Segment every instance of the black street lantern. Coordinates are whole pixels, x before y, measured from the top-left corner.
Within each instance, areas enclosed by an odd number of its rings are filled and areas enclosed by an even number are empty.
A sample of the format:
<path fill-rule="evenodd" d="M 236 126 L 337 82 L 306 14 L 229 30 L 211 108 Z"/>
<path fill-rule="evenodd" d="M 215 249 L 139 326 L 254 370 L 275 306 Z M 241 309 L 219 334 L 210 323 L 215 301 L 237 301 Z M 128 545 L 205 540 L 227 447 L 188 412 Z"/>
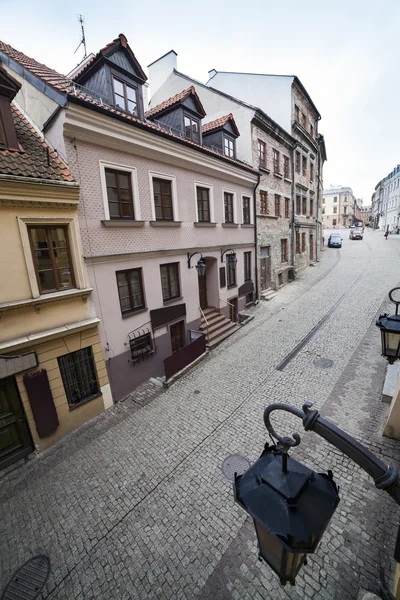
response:
<path fill-rule="evenodd" d="M 296 576 L 306 561 L 307 555 L 315 551 L 339 503 L 338 489 L 330 470 L 327 474 L 315 472 L 298 461 L 288 456 L 288 450 L 300 444 L 300 436 L 296 433 L 291 437 L 281 437 L 274 430 L 270 421 L 270 414 L 276 410 L 288 412 L 302 419 L 304 429 L 313 431 L 340 450 L 373 478 L 376 487 L 389 493 L 396 502 L 400 505 L 400 484 L 397 469 L 387 465 L 360 443 L 343 431 L 319 415 L 318 411 L 311 409 L 312 403 L 306 402 L 301 409 L 285 404 L 271 404 L 264 410 L 264 421 L 271 438 L 277 440 L 276 445 L 266 445 L 261 457 L 243 474 L 234 476 L 234 498 L 253 519 L 258 540 L 260 559 L 265 561 L 278 575 L 282 584 L 289 582 L 294 585 Z M 400 527 L 393 556 L 400 563 Z"/>
<path fill-rule="evenodd" d="M 204 259 L 205 258 L 202 258 L 197 262 L 196 267 L 198 274 L 199 277 L 204 277 L 206 272 L 206 263 Z"/>
<path fill-rule="evenodd" d="M 287 456 L 286 451 L 267 444 L 262 455 L 244 475 L 235 477 L 234 491 L 236 500 L 254 520 L 259 546 L 259 556 L 279 575 L 282 585 L 288 582 L 294 585 L 297 573 L 306 560 L 307 554 L 314 552 L 339 502 L 338 490 L 331 473 L 325 474 L 315 472 L 299 462 Z"/>
<path fill-rule="evenodd" d="M 384 314 L 379 316 L 376 325 L 381 329 L 382 355 L 386 357 L 390 365 L 393 364 L 396 360 L 400 359 L 400 315 L 398 315 L 398 309 L 400 302 L 393 298 L 393 292 L 400 289 L 398 286 L 389 292 L 389 298 L 396 306 L 396 310 L 395 315 Z"/>

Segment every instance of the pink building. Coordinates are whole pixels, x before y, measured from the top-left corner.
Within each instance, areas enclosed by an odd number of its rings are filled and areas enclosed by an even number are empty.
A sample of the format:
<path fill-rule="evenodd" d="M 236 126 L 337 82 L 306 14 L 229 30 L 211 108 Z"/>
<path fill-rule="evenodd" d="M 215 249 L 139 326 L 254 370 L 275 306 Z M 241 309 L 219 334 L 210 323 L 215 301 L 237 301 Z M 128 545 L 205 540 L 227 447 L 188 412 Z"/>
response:
<path fill-rule="evenodd" d="M 228 115 L 203 129 L 204 110 L 194 88 L 188 88 L 145 114 L 143 99 L 146 77 L 123 34 L 87 60 L 66 78 L 4 44 L 0 45 L 0 58 L 8 69 L 19 77 L 23 91 L 16 100 L 67 163 L 81 187 L 79 214 L 84 255 L 89 274 L 96 311 L 102 321 L 100 331 L 114 400 L 120 399 L 149 377 L 164 375 L 164 359 L 186 346 L 200 329 L 211 346 L 235 330 L 238 312 L 254 300 L 254 192 L 258 173 L 248 165 L 236 159 L 235 142 L 239 132 L 233 119 Z"/>

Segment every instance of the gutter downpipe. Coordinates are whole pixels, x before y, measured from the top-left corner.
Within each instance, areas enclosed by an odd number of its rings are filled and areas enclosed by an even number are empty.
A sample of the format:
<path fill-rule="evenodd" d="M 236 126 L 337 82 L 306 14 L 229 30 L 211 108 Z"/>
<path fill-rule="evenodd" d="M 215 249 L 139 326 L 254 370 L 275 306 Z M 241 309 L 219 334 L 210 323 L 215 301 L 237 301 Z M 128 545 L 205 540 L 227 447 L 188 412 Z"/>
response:
<path fill-rule="evenodd" d="M 292 240 L 291 249 L 293 272 L 293 276 L 295 277 L 295 227 L 294 228 L 295 220 L 295 157 L 294 159 L 295 150 L 297 147 L 296 143 L 292 149 L 291 156 L 292 180 L 291 203 L 291 218 Z"/>
<path fill-rule="evenodd" d="M 255 277 L 256 304 L 259 300 L 258 279 L 258 243 L 257 220 L 257 212 L 256 195 L 256 191 L 260 183 L 261 174 L 257 171 L 257 182 L 253 190 L 253 203 L 254 225 L 254 235 L 255 257 L 255 265 L 254 263 L 255 271 L 254 269 Z"/>
<path fill-rule="evenodd" d="M 318 250 L 320 241 L 319 238 L 319 226 L 318 228 L 319 220 L 319 212 L 320 190 L 320 166 L 321 162 L 320 157 L 320 148 L 318 148 L 318 163 L 317 186 L 317 199 L 316 222 L 316 262 L 319 262 L 319 254 Z"/>

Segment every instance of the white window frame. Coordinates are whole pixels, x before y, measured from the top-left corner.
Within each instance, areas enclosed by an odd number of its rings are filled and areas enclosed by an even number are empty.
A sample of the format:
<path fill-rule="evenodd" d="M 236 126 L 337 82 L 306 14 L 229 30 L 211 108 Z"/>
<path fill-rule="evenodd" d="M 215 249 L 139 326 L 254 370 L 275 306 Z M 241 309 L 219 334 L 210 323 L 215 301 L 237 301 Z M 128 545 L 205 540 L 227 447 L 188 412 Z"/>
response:
<path fill-rule="evenodd" d="M 104 218 L 106 221 L 111 220 L 110 216 L 107 191 L 106 176 L 105 171 L 107 168 L 124 172 L 130 174 L 133 198 L 134 221 L 141 221 L 141 214 L 139 198 L 139 191 L 136 166 L 135 168 L 130 165 L 124 165 L 117 163 L 113 163 L 101 160 L 99 162 L 102 193 L 104 210 Z"/>
<path fill-rule="evenodd" d="M 224 192 L 228 193 L 233 194 L 233 221 L 234 225 L 239 223 L 237 213 L 237 204 L 236 191 L 231 189 L 226 188 L 222 188 L 222 216 L 223 218 L 222 223 L 226 223 L 225 219 L 224 198 Z"/>
<path fill-rule="evenodd" d="M 153 178 L 165 179 L 172 182 L 172 196 L 173 218 L 175 222 L 179 221 L 178 200 L 177 189 L 176 176 L 160 172 L 153 171 L 149 171 L 149 182 L 150 188 L 151 202 L 152 220 L 156 222 L 156 215 L 154 199 L 154 191 Z"/>
<path fill-rule="evenodd" d="M 245 198 L 245 197 L 250 199 L 250 224 L 254 224 L 253 210 L 252 193 L 241 193 L 241 224 L 244 224 L 243 219 L 243 198 Z"/>
<path fill-rule="evenodd" d="M 74 218 L 26 217 L 17 217 L 23 251 L 28 274 L 29 281 L 33 298 L 38 298 L 41 296 L 38 284 L 28 230 L 28 226 L 67 226 L 69 246 L 75 282 L 75 289 L 83 289 L 89 286 L 82 262 L 83 251 L 80 241 L 80 230 L 77 214 Z M 60 290 L 59 293 L 65 292 L 65 290 Z"/>
<path fill-rule="evenodd" d="M 197 201 L 197 187 L 205 188 L 209 190 L 210 216 L 210 222 L 213 223 L 215 222 L 214 199 L 214 192 L 213 185 L 199 181 L 194 181 L 195 206 L 196 222 L 199 222 L 198 210 Z"/>

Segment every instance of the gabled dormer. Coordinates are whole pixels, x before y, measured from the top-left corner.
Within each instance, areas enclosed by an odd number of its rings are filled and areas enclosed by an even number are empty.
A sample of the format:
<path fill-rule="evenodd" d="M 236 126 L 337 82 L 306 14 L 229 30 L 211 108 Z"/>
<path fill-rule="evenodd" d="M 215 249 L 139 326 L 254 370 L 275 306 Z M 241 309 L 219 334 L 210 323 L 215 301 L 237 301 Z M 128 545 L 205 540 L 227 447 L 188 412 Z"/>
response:
<path fill-rule="evenodd" d="M 236 140 L 240 134 L 232 114 L 226 115 L 204 124 L 202 128 L 203 140 L 203 145 L 215 150 L 231 158 L 236 158 Z"/>
<path fill-rule="evenodd" d="M 11 107 L 11 102 L 21 87 L 19 83 L 13 78 L 0 66 L 0 149 L 6 149 L 19 151 L 21 149 L 19 145 L 15 128 Z"/>
<path fill-rule="evenodd" d="M 147 119 L 154 121 L 174 133 L 199 144 L 202 144 L 202 119 L 206 114 L 193 85 L 174 96 L 147 111 L 145 115 Z"/>
<path fill-rule="evenodd" d="M 142 86 L 148 79 L 128 44 L 125 36 L 121 34 L 115 40 L 103 48 L 95 55 L 86 60 L 69 74 L 74 81 L 85 88 L 85 92 L 102 102 L 141 119 L 144 119 L 143 97 Z"/>

